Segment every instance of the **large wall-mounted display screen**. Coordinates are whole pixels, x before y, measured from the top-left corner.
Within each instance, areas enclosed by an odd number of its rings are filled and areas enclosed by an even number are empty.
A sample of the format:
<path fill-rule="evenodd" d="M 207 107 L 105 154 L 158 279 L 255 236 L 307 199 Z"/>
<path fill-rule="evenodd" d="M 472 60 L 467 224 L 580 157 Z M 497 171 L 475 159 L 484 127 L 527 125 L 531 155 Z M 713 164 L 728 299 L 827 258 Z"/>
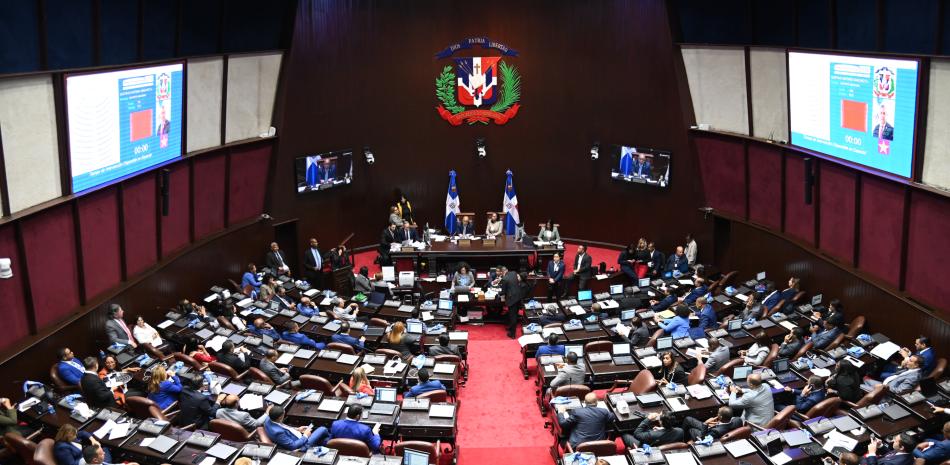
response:
<path fill-rule="evenodd" d="M 300 193 L 315 192 L 342 185 L 349 185 L 352 181 L 352 150 L 347 150 L 298 157 L 295 161 L 296 192 Z"/>
<path fill-rule="evenodd" d="M 791 141 L 793 145 L 866 166 L 870 168 L 908 178 L 913 174 L 919 61 L 876 57 L 808 53 L 789 51 L 788 56 L 788 71 Z"/>
<path fill-rule="evenodd" d="M 183 63 L 164 65 L 90 74 L 71 75 L 66 77 L 66 89 L 70 160 L 73 192 L 80 192 L 152 167 L 182 156 L 183 97 L 184 83 Z"/>
<path fill-rule="evenodd" d="M 639 147 L 616 145 L 609 145 L 604 148 L 609 151 L 611 156 L 611 178 L 620 181 L 643 184 L 661 187 L 668 187 L 670 179 L 670 152 Z"/>

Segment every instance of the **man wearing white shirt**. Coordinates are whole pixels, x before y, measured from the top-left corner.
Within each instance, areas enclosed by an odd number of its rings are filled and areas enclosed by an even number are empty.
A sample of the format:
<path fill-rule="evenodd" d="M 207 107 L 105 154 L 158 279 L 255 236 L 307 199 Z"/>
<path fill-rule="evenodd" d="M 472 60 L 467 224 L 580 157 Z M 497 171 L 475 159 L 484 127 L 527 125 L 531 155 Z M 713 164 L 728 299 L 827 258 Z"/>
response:
<path fill-rule="evenodd" d="M 690 233 L 687 233 L 686 238 L 686 243 L 685 254 L 687 258 L 689 266 L 694 266 L 696 262 L 698 250 L 697 244 L 696 242 Z"/>

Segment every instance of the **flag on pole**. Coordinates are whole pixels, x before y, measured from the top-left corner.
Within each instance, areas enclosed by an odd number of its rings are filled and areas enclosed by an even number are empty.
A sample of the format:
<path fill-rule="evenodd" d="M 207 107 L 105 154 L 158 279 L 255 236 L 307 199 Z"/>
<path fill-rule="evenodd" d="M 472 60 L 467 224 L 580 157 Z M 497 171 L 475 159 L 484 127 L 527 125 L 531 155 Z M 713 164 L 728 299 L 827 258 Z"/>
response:
<path fill-rule="evenodd" d="M 456 231 L 456 226 L 457 216 L 460 212 L 460 198 L 457 190 L 456 181 L 456 172 L 452 169 L 449 173 L 450 178 L 446 200 L 445 219 L 445 227 L 449 235 L 454 235 Z"/>
<path fill-rule="evenodd" d="M 306 157 L 306 186 L 315 186 L 319 184 L 319 176 L 318 163 L 320 159 L 320 156 L 313 157 Z"/>
<path fill-rule="evenodd" d="M 515 235 L 517 224 L 521 222 L 518 207 L 518 201 L 513 184 L 512 173 L 509 169 L 506 173 L 507 177 L 505 185 L 505 189 L 503 199 L 503 212 L 506 213 L 505 226 L 505 235 Z"/>

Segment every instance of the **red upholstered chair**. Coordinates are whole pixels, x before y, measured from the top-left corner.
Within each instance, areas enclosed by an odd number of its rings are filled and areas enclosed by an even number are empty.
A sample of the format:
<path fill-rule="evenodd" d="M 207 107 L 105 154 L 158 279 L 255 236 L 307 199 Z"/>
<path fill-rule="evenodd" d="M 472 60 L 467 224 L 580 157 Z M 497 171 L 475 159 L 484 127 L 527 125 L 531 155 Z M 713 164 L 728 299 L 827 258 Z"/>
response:
<path fill-rule="evenodd" d="M 274 384 L 273 380 L 265 373 L 258 368 L 250 367 L 247 372 L 245 377 L 247 381 L 253 381 L 266 384 Z"/>
<path fill-rule="evenodd" d="M 319 391 L 328 396 L 332 396 L 334 392 L 335 386 L 327 379 L 317 375 L 301 375 L 299 379 L 302 389 L 313 389 Z"/>
<path fill-rule="evenodd" d="M 744 360 L 741 358 L 736 358 L 738 359 L 733 359 L 726 363 L 711 375 L 715 377 L 722 375 L 731 376 L 735 367 L 740 366 L 744 364 Z"/>
<path fill-rule="evenodd" d="M 832 350 L 841 345 L 844 341 L 846 337 L 846 333 L 841 333 L 827 346 L 826 346 L 824 350 L 828 351 Z"/>
<path fill-rule="evenodd" d="M 54 440 L 50 438 L 47 438 L 40 441 L 37 445 L 33 458 L 36 465 L 57 465 L 53 452 Z"/>
<path fill-rule="evenodd" d="M 419 395 L 416 397 L 421 399 L 426 398 L 430 399 L 430 402 L 446 402 L 448 398 L 448 394 L 446 390 L 432 390 Z"/>
<path fill-rule="evenodd" d="M 384 348 L 379 348 L 375 350 L 375 354 L 384 355 L 389 359 L 396 358 L 402 358 L 402 354 L 396 350 Z"/>
<path fill-rule="evenodd" d="M 668 451 L 672 450 L 685 449 L 689 448 L 689 444 L 682 442 L 674 442 L 676 443 L 671 443 L 659 446 L 658 449 L 662 451 Z"/>
<path fill-rule="evenodd" d="M 853 409 L 861 408 L 872 404 L 876 404 L 880 402 L 886 392 L 886 386 L 882 384 L 873 387 L 871 391 L 866 394 L 860 399 L 854 403 L 842 400 L 842 404 Z"/>
<path fill-rule="evenodd" d="M 230 366 L 220 362 L 215 361 L 208 364 L 208 368 L 215 373 L 227 376 L 233 381 L 241 380 L 246 373 L 238 373 L 234 368 Z"/>
<path fill-rule="evenodd" d="M 220 434 L 221 438 L 226 440 L 238 442 L 247 442 L 252 441 L 255 434 L 244 429 L 244 427 L 237 423 L 229 420 L 217 419 L 212 419 L 209 424 L 209 428 L 213 432 Z"/>
<path fill-rule="evenodd" d="M 336 350 L 342 353 L 349 354 L 356 354 L 355 349 L 351 345 L 343 343 L 335 342 L 331 342 L 326 345 L 326 348 L 332 350 Z"/>
<path fill-rule="evenodd" d="M 719 440 L 723 442 L 734 440 L 745 439 L 751 437 L 752 432 L 752 428 L 749 426 L 744 426 L 728 432 L 723 435 Z"/>
<path fill-rule="evenodd" d="M 846 337 L 850 340 L 855 339 L 861 332 L 864 328 L 866 323 L 866 319 L 864 315 L 859 315 L 853 319 L 848 328 Z"/>
<path fill-rule="evenodd" d="M 730 285 L 732 281 L 738 273 L 736 269 L 725 274 L 720 280 L 720 288 L 724 288 Z"/>
<path fill-rule="evenodd" d="M 665 332 L 664 331 L 663 329 L 657 329 L 650 338 L 645 346 L 646 347 L 655 347 L 658 338 L 663 336 Z"/>
<path fill-rule="evenodd" d="M 574 451 L 579 452 L 588 452 L 592 453 L 596 456 L 607 456 L 616 455 L 616 445 L 615 441 L 609 440 L 597 440 L 595 441 L 589 441 L 579 444 Z M 569 443 L 567 448 L 571 449 Z"/>
<path fill-rule="evenodd" d="M 384 327 L 384 328 L 388 326 L 389 324 L 390 323 L 386 320 L 381 318 L 371 318 L 368 323 L 368 326 Z"/>
<path fill-rule="evenodd" d="M 37 443 L 23 437 L 17 433 L 6 433 L 4 436 L 4 440 L 8 447 L 15 451 L 25 465 L 32 465 L 35 463 L 34 459 L 34 455 L 37 448 Z"/>
<path fill-rule="evenodd" d="M 256 433 L 258 438 L 258 442 L 269 445 L 273 443 L 267 434 L 265 428 L 262 426 L 257 428 Z"/>
<path fill-rule="evenodd" d="M 687 385 L 693 385 L 702 383 L 705 379 L 706 375 L 706 366 L 702 363 L 697 363 L 697 366 L 690 371 L 688 378 Z"/>
<path fill-rule="evenodd" d="M 791 418 L 795 411 L 795 405 L 791 405 L 786 407 L 772 418 L 766 425 L 762 426 L 751 424 L 750 425 L 757 429 L 771 429 L 782 430 L 786 429 Z"/>
<path fill-rule="evenodd" d="M 813 346 L 813 342 L 809 341 L 801 347 L 799 351 L 798 351 L 793 359 L 797 359 L 802 357 L 808 352 L 812 350 Z"/>
<path fill-rule="evenodd" d="M 175 361 L 180 361 L 192 368 L 199 371 L 203 371 L 206 367 L 204 363 L 200 362 L 196 359 L 187 354 L 180 352 L 173 352 L 171 355 Z"/>
<path fill-rule="evenodd" d="M 556 397 L 560 396 L 567 397 L 575 397 L 582 399 L 591 391 L 590 387 L 583 385 L 564 385 L 554 389 L 553 396 Z"/>
<path fill-rule="evenodd" d="M 408 449 L 430 454 L 429 455 L 429 463 L 433 465 L 438 465 L 440 462 L 441 456 L 441 442 L 437 441 L 435 444 L 423 441 L 403 441 L 394 445 L 393 450 L 394 455 L 398 456 L 402 456 L 407 448 Z"/>
<path fill-rule="evenodd" d="M 223 315 L 219 315 L 217 318 L 218 323 L 222 327 L 233 331 L 237 329 L 234 326 L 228 318 Z"/>
<path fill-rule="evenodd" d="M 829 397 L 815 405 L 804 414 L 804 419 L 811 419 L 820 416 L 824 416 L 831 417 L 838 409 L 842 400 L 840 397 Z"/>
<path fill-rule="evenodd" d="M 57 368 L 58 362 L 51 366 L 49 371 L 49 375 L 53 383 L 53 386 L 55 390 L 61 393 L 73 393 L 79 391 L 80 387 L 77 385 L 71 385 L 65 382 L 59 375 Z"/>
<path fill-rule="evenodd" d="M 586 354 L 596 352 L 611 352 L 613 347 L 612 341 L 606 340 L 602 340 L 600 341 L 595 341 L 589 342 L 584 345 L 584 353 Z"/>
<path fill-rule="evenodd" d="M 360 440 L 345 438 L 334 438 L 329 441 L 326 446 L 328 448 L 337 450 L 339 455 L 362 457 L 368 458 L 372 455 L 367 444 Z"/>
<path fill-rule="evenodd" d="M 608 391 L 611 392 L 623 385 L 627 385 L 627 391 L 633 392 L 638 395 L 644 393 L 652 391 L 656 388 L 656 381 L 650 370 L 641 370 L 633 380 L 616 380 Z"/>
<path fill-rule="evenodd" d="M 153 418 L 161 420 L 169 420 L 168 416 L 173 409 L 179 404 L 176 401 L 163 411 L 154 401 L 145 397 L 135 396 L 126 398 L 125 406 L 130 415 L 138 419 L 142 419 Z"/>
<path fill-rule="evenodd" d="M 770 367 L 773 361 L 777 358 L 780 347 L 778 344 L 771 344 L 769 353 L 762 363 L 761 367 Z"/>

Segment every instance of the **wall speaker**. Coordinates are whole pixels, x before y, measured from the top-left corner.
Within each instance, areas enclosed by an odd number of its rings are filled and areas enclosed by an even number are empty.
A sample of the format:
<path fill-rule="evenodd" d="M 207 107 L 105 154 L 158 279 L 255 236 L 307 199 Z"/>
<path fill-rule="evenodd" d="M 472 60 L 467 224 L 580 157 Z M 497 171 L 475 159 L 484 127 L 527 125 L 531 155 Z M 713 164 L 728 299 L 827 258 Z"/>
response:
<path fill-rule="evenodd" d="M 809 157 L 810 158 L 804 158 L 804 201 L 806 205 L 811 205 L 813 200 L 813 193 L 815 181 L 814 172 L 814 159 Z"/>
<path fill-rule="evenodd" d="M 161 170 L 160 184 L 161 200 L 162 212 L 162 216 L 168 216 L 169 212 L 169 206 L 170 184 L 169 180 L 170 176 L 170 170 L 166 169 Z"/>

